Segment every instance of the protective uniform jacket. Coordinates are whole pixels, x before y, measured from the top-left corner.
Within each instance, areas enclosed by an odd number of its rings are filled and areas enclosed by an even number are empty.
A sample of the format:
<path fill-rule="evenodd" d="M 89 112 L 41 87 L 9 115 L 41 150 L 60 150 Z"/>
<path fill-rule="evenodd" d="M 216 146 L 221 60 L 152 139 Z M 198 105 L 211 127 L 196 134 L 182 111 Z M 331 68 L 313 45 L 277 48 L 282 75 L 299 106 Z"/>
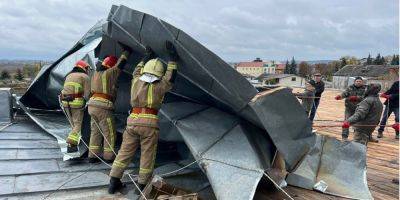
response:
<path fill-rule="evenodd" d="M 117 87 L 116 86 L 117 80 L 123 66 L 126 62 L 126 58 L 128 57 L 129 53 L 125 51 L 122 54 L 123 59 L 120 58 L 117 63 L 116 66 L 102 71 L 96 71 L 93 75 L 91 81 L 91 90 L 92 96 L 89 101 L 87 105 L 105 109 L 112 110 L 114 109 L 114 103 L 116 96 Z"/>
<path fill-rule="evenodd" d="M 348 119 L 349 124 L 366 125 L 378 125 L 380 121 L 381 113 L 382 115 L 383 106 L 377 94 L 372 96 L 367 96 L 363 101 L 359 103 L 356 109 L 354 114 Z M 369 129 L 371 127 L 365 126 Z M 359 128 L 362 129 L 362 127 Z"/>
<path fill-rule="evenodd" d="M 343 98 L 345 98 L 345 107 L 351 110 L 355 110 L 357 106 L 357 104 L 361 102 L 363 99 L 366 87 L 365 85 L 364 85 L 360 87 L 356 87 L 354 84 L 350 86 L 341 94 L 342 99 Z M 358 100 L 353 102 L 347 98 L 351 96 L 357 96 L 358 98 Z"/>
<path fill-rule="evenodd" d="M 90 92 L 90 82 L 89 77 L 86 73 L 82 72 L 75 71 L 67 75 L 65 80 L 63 89 L 60 93 L 65 97 L 70 96 L 73 100 L 69 102 L 63 101 L 63 105 L 66 107 L 70 106 L 72 108 L 82 108 L 85 104 L 85 98 L 86 100 L 89 98 Z"/>
<path fill-rule="evenodd" d="M 141 75 L 141 71 L 144 66 L 144 62 L 140 62 L 135 69 L 133 76 L 132 84 L 131 89 L 131 101 L 132 111 L 128 119 L 128 124 L 132 125 L 158 128 L 158 121 L 157 112 L 160 108 L 165 94 L 167 92 L 172 88 L 173 84 L 173 80 L 176 72 L 177 66 L 175 62 L 170 61 L 168 64 L 167 70 L 160 80 L 150 83 L 143 81 L 139 79 Z M 142 113 L 141 108 L 148 109 Z M 135 110 L 140 112 L 134 112 Z M 150 110 L 150 112 L 147 111 Z"/>

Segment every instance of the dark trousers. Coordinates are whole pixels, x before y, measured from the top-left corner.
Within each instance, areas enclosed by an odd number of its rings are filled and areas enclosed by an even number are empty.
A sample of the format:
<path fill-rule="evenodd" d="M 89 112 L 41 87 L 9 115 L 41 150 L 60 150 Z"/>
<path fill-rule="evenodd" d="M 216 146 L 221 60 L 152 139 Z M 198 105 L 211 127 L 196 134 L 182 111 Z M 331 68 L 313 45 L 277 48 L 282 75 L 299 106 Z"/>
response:
<path fill-rule="evenodd" d="M 379 127 L 378 132 L 383 132 L 388 119 L 392 112 L 395 114 L 395 122 L 398 123 L 399 121 L 399 108 L 397 107 L 389 106 L 385 106 L 385 109 L 382 115 L 383 115 L 380 124 L 380 129 Z M 399 134 L 398 130 L 396 133 L 397 134 Z"/>
<path fill-rule="evenodd" d="M 310 120 L 313 121 L 316 114 L 316 112 L 318 108 L 320 102 L 320 98 L 315 98 L 313 104 L 309 117 Z"/>

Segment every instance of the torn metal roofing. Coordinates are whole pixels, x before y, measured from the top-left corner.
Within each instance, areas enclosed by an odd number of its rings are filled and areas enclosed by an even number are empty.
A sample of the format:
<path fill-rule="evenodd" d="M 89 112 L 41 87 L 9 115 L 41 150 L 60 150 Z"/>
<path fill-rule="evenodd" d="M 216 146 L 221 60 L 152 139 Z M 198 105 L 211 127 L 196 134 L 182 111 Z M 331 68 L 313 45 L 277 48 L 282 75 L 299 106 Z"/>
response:
<path fill-rule="evenodd" d="M 178 73 L 174 87 L 166 96 L 159 114 L 160 120 L 160 148 L 165 142 L 175 145 L 175 152 L 183 159 L 192 155 L 206 175 L 217 199 L 252 199 L 259 183 L 265 171 L 271 168 L 273 157 L 277 149 L 283 156 L 287 170 L 305 179 L 314 180 L 315 173 L 301 174 L 298 170 L 307 165 L 307 158 L 314 155 L 313 147 L 319 144 L 317 135 L 312 132 L 312 127 L 302 107 L 288 88 L 278 88 L 259 93 L 248 81 L 220 58 L 182 31 L 167 23 L 150 15 L 122 6 L 113 6 L 106 22 L 97 25 L 67 53 L 55 63 L 44 69 L 21 99 L 22 106 L 29 116 L 45 130 L 56 137 L 59 143 L 64 143 L 63 139 L 69 131 L 68 123 L 60 113 L 52 111 L 42 114 L 34 109 L 58 110 L 59 106 L 57 96 L 61 90 L 65 76 L 73 67 L 72 63 L 79 59 L 85 59 L 94 67 L 96 60 L 110 54 L 120 55 L 121 49 L 116 42 L 121 42 L 131 47 L 134 51 L 118 81 L 118 88 L 115 111 L 118 130 L 122 132 L 129 109 L 130 89 L 132 71 L 141 58 L 145 46 L 150 46 L 161 59 L 165 59 L 167 55 L 164 45 L 166 40 L 173 41 L 180 57 L 178 64 Z M 326 192 L 345 197 L 347 192 L 331 188 L 351 188 L 349 177 L 342 177 L 334 171 L 343 165 L 333 165 L 321 180 L 329 184 Z M 365 173 L 365 151 L 361 151 L 357 145 L 350 145 L 349 148 L 359 152 L 360 165 L 344 165 L 349 172 Z M 342 156 L 333 151 L 321 151 L 321 158 L 326 158 L 326 161 L 341 160 Z M 351 194 L 354 197 L 363 197 L 369 193 L 368 188 L 363 187 Z M 363 185 L 366 181 L 365 177 L 355 180 L 359 185 Z M 311 163 L 319 168 L 327 162 Z M 89 131 L 83 131 L 83 137 L 88 138 Z M 298 186 L 310 189 L 309 185 L 297 184 Z M 53 118 L 49 113 L 59 115 Z M 342 143 L 335 141 L 335 147 Z M 89 124 L 89 120 L 84 120 L 85 125 Z M 168 159 L 173 159 L 171 155 Z"/>

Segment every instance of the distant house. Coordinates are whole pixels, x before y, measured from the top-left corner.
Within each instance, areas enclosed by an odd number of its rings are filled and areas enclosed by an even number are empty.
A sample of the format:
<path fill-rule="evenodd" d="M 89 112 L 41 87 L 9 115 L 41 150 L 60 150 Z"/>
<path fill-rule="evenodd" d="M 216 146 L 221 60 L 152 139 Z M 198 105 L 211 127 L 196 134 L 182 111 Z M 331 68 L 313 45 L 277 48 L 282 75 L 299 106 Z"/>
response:
<path fill-rule="evenodd" d="M 304 87 L 306 82 L 305 78 L 292 74 L 263 74 L 256 78 L 263 84 L 261 85 L 274 85 L 290 87 Z"/>
<path fill-rule="evenodd" d="M 250 62 L 240 62 L 235 65 L 236 70 L 240 73 L 243 74 L 245 74 L 257 77 L 263 74 L 275 74 L 276 70 L 276 61 L 263 61 L 259 58 L 256 58 L 254 61 Z"/>
<path fill-rule="evenodd" d="M 284 74 L 285 69 L 286 65 L 287 64 L 280 63 L 276 65 L 275 74 Z"/>
<path fill-rule="evenodd" d="M 399 66 L 391 65 L 347 65 L 333 75 L 333 88 L 340 89 L 346 89 L 349 85 L 353 84 L 355 77 L 360 76 L 366 79 L 366 83 L 380 83 L 384 91 L 386 89 L 394 82 L 394 80 L 398 79 L 398 72 Z"/>

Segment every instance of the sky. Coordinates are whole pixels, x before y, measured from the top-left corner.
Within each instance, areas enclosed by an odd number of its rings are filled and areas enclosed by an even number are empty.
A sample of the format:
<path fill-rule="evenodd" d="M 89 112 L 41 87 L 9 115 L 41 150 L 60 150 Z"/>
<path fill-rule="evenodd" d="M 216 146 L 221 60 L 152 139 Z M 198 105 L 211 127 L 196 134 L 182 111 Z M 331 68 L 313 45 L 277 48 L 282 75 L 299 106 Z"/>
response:
<path fill-rule="evenodd" d="M 166 21 L 190 35 L 226 61 L 231 62 L 253 60 L 256 56 L 266 60 L 285 60 L 293 56 L 298 60 L 315 60 L 336 59 L 348 55 L 360 58 L 367 57 L 369 53 L 374 56 L 378 53 L 389 55 L 399 52 L 399 0 L 393 0 L 284 0 L 248 0 L 244 1 L 226 0 L 204 0 L 200 1 L 190 0 L 83 0 L 0 0 L 0 59 L 20 59 L 55 60 L 68 50 L 99 20 L 107 17 L 110 8 L 114 4 L 118 5 L 122 4 L 134 9 L 150 14 Z"/>

